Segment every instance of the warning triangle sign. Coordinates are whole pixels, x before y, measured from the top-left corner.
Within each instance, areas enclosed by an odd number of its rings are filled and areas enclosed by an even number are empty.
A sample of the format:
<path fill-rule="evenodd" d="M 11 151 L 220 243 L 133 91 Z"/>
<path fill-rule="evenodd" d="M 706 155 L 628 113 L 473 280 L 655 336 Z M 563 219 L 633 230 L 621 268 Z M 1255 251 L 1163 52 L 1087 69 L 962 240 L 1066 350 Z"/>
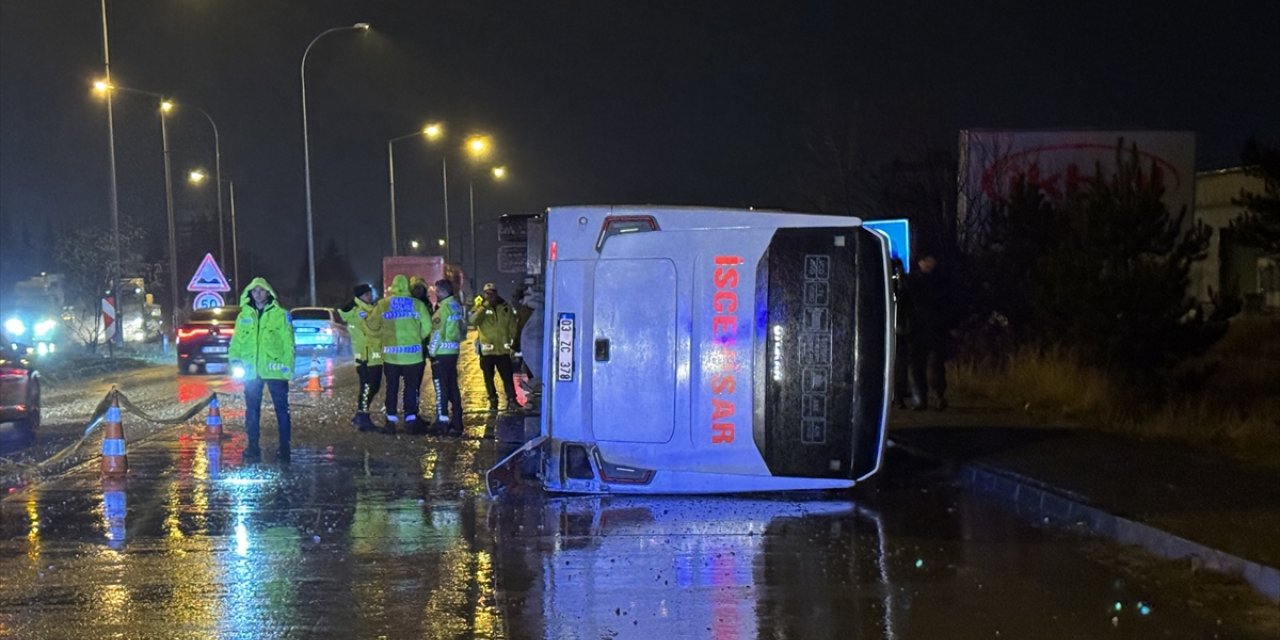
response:
<path fill-rule="evenodd" d="M 196 292 L 205 291 L 226 292 L 231 290 L 230 285 L 210 253 L 207 253 L 201 263 L 187 287 L 187 291 Z"/>

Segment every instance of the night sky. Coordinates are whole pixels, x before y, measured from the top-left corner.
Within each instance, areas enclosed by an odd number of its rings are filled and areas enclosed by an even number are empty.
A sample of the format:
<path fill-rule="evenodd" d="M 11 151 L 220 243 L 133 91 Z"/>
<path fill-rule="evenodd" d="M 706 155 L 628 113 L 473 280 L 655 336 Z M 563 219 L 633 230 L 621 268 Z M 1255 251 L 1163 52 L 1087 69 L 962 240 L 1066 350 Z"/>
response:
<path fill-rule="evenodd" d="M 306 254 L 299 64 L 308 41 L 325 29 L 367 20 L 373 31 L 331 34 L 314 47 L 307 68 L 317 250 L 334 237 L 362 277 L 375 281 L 389 245 L 386 142 L 434 120 L 443 121 L 451 138 L 442 146 L 409 139 L 395 145 L 400 239 L 442 236 L 441 152 L 451 153 L 451 221 L 457 246 L 465 246 L 467 184 L 461 137 L 474 130 L 489 133 L 512 178 L 496 185 L 483 173 L 475 180 L 481 256 L 492 256 L 496 215 L 575 203 L 644 203 L 779 207 L 803 204 L 807 147 L 837 113 L 854 124 L 861 166 L 872 168 L 932 145 L 954 146 L 957 128 L 971 127 L 1188 129 L 1196 132 L 1199 169 L 1236 165 L 1245 138 L 1280 139 L 1280 2 L 859 2 L 534 1 L 116 0 L 108 4 L 113 75 L 117 84 L 173 95 L 180 105 L 170 124 L 178 217 L 213 207 L 213 190 L 190 188 L 183 179 L 189 167 L 213 167 L 213 138 L 205 119 L 181 104 L 201 106 L 216 118 L 222 138 L 224 178 L 235 181 L 242 250 L 253 255 L 259 273 L 292 290 Z M 49 266 L 38 258 L 47 231 L 109 219 L 105 104 L 89 87 L 103 72 L 98 0 L 0 0 L 0 288 Z M 115 111 L 121 215 L 146 225 L 162 243 L 165 217 L 159 119 L 152 100 L 117 94 Z M 201 256 L 183 255 L 182 279 Z M 494 278 L 491 259 L 481 261 L 480 277 Z"/>

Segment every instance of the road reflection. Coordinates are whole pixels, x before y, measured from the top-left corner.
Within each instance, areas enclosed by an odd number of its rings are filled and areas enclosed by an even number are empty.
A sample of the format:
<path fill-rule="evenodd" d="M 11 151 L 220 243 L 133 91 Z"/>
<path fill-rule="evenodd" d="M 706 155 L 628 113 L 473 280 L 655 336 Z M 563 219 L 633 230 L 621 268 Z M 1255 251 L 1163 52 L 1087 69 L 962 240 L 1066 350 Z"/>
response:
<path fill-rule="evenodd" d="M 869 631 L 871 637 L 895 638 L 893 619 L 896 610 L 886 566 L 884 533 L 877 514 L 846 501 L 784 499 L 577 497 L 503 504 L 491 511 L 489 524 L 494 528 L 501 601 L 506 605 L 513 637 L 747 638 L 781 633 L 788 637 L 827 637 L 833 629 Z M 844 611 L 849 589 L 879 584 L 880 600 L 852 599 L 853 616 Z M 865 548 L 841 558 L 850 540 Z"/>

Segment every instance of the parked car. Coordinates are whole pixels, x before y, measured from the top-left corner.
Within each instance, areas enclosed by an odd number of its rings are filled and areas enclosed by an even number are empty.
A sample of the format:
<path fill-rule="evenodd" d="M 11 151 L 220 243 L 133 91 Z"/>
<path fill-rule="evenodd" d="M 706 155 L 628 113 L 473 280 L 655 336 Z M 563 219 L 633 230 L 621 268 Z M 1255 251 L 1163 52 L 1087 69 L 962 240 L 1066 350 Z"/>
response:
<path fill-rule="evenodd" d="M 194 311 L 178 329 L 176 347 L 178 355 L 178 374 L 219 374 L 228 372 L 228 348 L 235 329 L 235 323 L 240 310 L 240 306 L 226 306 Z"/>
<path fill-rule="evenodd" d="M 0 423 L 15 423 L 19 429 L 33 431 L 39 426 L 41 419 L 40 386 L 40 377 L 35 365 L 33 357 L 34 350 L 21 344 L 7 343 L 0 346 Z"/>
<path fill-rule="evenodd" d="M 295 340 L 295 349 L 302 350 L 314 349 L 339 354 L 350 353 L 351 344 L 348 329 L 334 309 L 319 307 L 300 307 L 292 310 L 291 314 Z"/>

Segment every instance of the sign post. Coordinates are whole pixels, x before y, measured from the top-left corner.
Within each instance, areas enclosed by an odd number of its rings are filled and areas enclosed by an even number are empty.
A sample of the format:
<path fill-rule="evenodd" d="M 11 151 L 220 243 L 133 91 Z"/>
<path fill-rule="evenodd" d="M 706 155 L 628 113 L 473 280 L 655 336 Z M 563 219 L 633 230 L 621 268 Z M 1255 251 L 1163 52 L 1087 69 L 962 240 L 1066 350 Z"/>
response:
<path fill-rule="evenodd" d="M 211 254 L 207 253 L 187 286 L 188 292 L 197 293 L 193 301 L 193 310 L 199 310 L 224 306 L 225 302 L 220 293 L 232 291 L 229 283 Z"/>
<path fill-rule="evenodd" d="M 116 321 L 116 316 L 115 301 L 113 296 L 103 297 L 101 303 L 103 331 L 109 341 L 114 334 L 113 326 Z"/>

